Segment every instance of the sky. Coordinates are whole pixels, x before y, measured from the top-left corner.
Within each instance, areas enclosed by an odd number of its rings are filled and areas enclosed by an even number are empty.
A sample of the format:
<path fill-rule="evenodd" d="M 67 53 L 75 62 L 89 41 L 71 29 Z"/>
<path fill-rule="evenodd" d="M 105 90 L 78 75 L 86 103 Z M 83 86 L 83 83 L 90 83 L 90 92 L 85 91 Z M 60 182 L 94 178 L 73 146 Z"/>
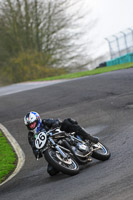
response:
<path fill-rule="evenodd" d="M 133 0 L 82 0 L 82 2 L 84 6 L 84 10 L 90 9 L 90 7 L 92 11 L 91 15 L 88 15 L 88 19 L 85 20 L 89 20 L 95 18 L 97 19 L 97 23 L 94 26 L 93 30 L 92 39 L 94 42 L 93 49 L 93 53 L 94 57 L 98 55 L 105 54 L 103 53 L 109 52 L 109 49 L 107 41 L 103 38 L 109 37 L 114 34 L 116 34 L 130 27 L 133 27 Z"/>

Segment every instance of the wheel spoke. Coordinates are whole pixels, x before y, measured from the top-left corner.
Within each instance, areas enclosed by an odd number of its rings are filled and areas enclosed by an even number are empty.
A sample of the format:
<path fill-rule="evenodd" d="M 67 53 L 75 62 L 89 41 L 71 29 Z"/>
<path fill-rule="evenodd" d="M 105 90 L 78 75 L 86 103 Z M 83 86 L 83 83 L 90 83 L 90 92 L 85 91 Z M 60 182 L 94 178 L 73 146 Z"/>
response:
<path fill-rule="evenodd" d="M 72 160 L 66 160 L 66 162 L 63 157 L 62 159 L 60 153 L 59 155 L 56 153 L 58 152 L 56 152 L 52 150 L 52 151 L 49 152 L 51 157 L 53 158 L 55 162 L 56 162 L 60 165 L 66 168 L 73 170 L 77 169 L 77 165 L 71 157 L 67 158 Z M 71 161 L 70 165 L 69 163 Z M 57 158 L 57 154 L 58 156 Z"/>
<path fill-rule="evenodd" d="M 93 146 L 95 147 L 94 150 L 95 151 L 101 154 L 106 155 L 108 153 L 105 147 L 100 143 L 97 144 Z"/>

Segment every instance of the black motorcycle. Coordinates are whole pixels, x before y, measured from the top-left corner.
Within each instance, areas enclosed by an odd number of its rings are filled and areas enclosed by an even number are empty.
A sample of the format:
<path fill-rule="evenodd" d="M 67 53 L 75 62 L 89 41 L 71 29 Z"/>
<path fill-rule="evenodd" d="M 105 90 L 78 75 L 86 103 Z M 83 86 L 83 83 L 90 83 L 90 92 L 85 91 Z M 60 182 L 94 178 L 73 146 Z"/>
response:
<path fill-rule="evenodd" d="M 75 132 L 71 133 L 67 133 L 63 131 L 62 132 L 59 128 L 55 128 L 57 129 L 50 130 L 47 132 L 42 130 L 42 131 L 35 135 L 35 145 L 36 147 L 43 156 L 43 153 L 46 160 L 46 161 L 56 169 L 61 172 L 65 174 L 71 175 L 75 175 L 80 172 L 78 171 L 80 170 L 79 166 L 83 164 L 86 164 L 92 160 L 91 157 L 99 160 L 104 161 L 109 159 L 111 154 L 108 148 L 100 142 L 96 144 L 92 143 L 87 140 L 83 141 L 79 136 L 75 134 Z"/>

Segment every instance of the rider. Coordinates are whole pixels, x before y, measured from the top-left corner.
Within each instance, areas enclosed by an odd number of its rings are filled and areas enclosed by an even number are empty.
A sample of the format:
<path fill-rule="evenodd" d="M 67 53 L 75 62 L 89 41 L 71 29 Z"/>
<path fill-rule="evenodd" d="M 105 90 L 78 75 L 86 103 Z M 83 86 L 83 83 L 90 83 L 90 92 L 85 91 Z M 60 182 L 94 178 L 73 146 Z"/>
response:
<path fill-rule="evenodd" d="M 38 158 L 42 157 L 42 156 L 38 149 L 36 149 L 35 144 L 35 139 L 34 134 L 38 133 L 40 130 L 44 129 L 47 131 L 51 129 L 52 128 L 60 127 L 61 130 L 69 133 L 70 132 L 74 132 L 76 133 L 82 138 L 89 140 L 90 142 L 97 143 L 99 142 L 99 139 L 90 135 L 82 128 L 78 125 L 77 121 L 74 120 L 70 118 L 68 118 L 62 121 L 58 119 L 41 119 L 39 114 L 37 112 L 31 111 L 24 117 L 24 122 L 28 129 L 29 130 L 28 137 L 29 144 L 31 145 L 33 152 L 36 158 Z M 48 164 L 47 172 L 52 176 L 53 175 L 54 175 L 59 172 L 58 171 Z"/>

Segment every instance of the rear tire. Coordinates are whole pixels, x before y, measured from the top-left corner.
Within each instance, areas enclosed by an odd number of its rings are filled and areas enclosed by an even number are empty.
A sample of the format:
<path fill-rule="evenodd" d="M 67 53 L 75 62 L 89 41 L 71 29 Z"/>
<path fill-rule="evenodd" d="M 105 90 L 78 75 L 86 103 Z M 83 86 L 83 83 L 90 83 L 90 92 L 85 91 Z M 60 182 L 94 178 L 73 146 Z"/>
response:
<path fill-rule="evenodd" d="M 91 156 L 96 159 L 103 161 L 108 160 L 110 158 L 111 154 L 109 150 L 106 146 L 99 142 L 98 144 L 94 144 L 93 146 L 94 148 L 97 147 L 95 148 L 100 147 L 100 149 L 95 151 L 94 150 Z"/>
<path fill-rule="evenodd" d="M 65 174 L 73 176 L 71 175 L 75 175 L 79 173 L 79 166 L 72 156 L 70 154 L 69 157 L 66 161 L 63 161 L 63 157 L 62 159 L 61 156 L 55 149 L 49 148 L 51 149 L 47 149 L 44 154 L 45 158 L 49 164 L 50 164 L 56 169 L 59 171 L 60 171 Z"/>

